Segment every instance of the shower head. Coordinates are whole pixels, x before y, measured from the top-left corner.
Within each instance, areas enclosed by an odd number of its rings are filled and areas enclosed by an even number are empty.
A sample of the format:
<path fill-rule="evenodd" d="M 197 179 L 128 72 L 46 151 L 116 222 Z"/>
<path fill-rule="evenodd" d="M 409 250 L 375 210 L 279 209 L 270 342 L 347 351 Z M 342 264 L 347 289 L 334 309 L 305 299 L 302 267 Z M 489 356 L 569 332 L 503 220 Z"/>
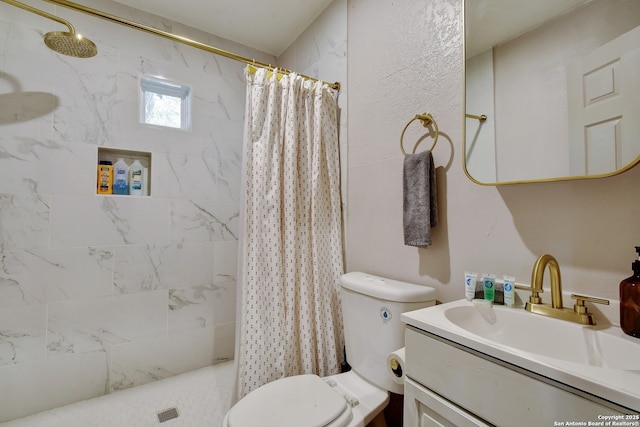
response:
<path fill-rule="evenodd" d="M 48 47 L 56 52 L 66 55 L 81 58 L 86 58 L 95 56 L 97 53 L 97 47 L 91 40 L 73 32 L 68 32 L 57 31 L 53 32 L 45 33 L 44 42 Z"/>
<path fill-rule="evenodd" d="M 69 32 L 64 32 L 58 31 L 46 33 L 44 39 L 46 45 L 51 49 L 59 53 L 80 58 L 87 58 L 97 55 L 97 47 L 92 41 L 76 33 L 74 28 L 68 21 L 28 5 L 19 2 L 15 0 L 1 0 L 7 3 L 44 17 L 55 21 L 67 26 Z"/>

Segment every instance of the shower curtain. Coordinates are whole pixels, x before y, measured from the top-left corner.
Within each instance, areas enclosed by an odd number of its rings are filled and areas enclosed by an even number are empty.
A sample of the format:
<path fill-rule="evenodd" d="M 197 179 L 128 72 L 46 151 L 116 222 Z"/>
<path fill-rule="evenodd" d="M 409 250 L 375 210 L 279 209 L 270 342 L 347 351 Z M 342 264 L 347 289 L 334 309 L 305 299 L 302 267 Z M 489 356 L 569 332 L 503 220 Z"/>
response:
<path fill-rule="evenodd" d="M 337 118 L 337 93 L 325 84 L 307 80 L 295 74 L 281 75 L 249 66 L 246 71 L 247 89 L 243 165 L 243 196 L 244 234 L 240 243 L 241 273 L 239 341 L 237 351 L 238 382 L 237 389 L 239 399 L 261 385 L 286 376 L 308 373 L 324 376 L 339 372 L 343 353 L 343 335 L 339 279 L 343 271 L 339 160 Z"/>

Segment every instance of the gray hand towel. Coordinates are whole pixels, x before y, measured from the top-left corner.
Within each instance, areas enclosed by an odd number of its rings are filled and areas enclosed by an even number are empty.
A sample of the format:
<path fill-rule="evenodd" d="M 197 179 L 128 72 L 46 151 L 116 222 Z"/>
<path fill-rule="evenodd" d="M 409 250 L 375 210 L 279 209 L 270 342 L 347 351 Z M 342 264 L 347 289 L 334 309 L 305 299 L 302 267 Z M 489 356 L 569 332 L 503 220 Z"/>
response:
<path fill-rule="evenodd" d="M 404 241 L 405 245 L 427 248 L 431 244 L 431 236 L 430 229 L 436 226 L 438 222 L 435 171 L 432 153 L 428 150 L 415 154 L 409 154 L 405 155 L 403 170 L 403 215 Z"/>

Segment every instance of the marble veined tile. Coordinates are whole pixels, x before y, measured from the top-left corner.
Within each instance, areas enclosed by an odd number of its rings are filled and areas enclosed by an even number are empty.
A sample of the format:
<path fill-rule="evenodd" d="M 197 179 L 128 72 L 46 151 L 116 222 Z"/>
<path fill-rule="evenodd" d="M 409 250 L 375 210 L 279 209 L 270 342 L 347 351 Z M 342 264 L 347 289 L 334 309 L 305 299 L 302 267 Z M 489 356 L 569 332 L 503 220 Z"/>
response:
<path fill-rule="evenodd" d="M 105 66 L 101 58 L 108 49 L 100 45 L 99 55 L 88 60 L 84 60 L 59 54 L 48 48 L 45 44 L 43 38 L 44 33 L 51 30 L 55 24 L 49 28 L 45 28 L 43 19 L 36 16 L 36 21 L 23 24 L 10 23 L 0 20 L 0 30 L 4 36 L 1 55 L 4 60 L 2 64 L 2 71 L 16 78 L 16 91 L 24 91 L 28 92 L 59 87 L 78 85 L 79 80 L 85 76 L 87 69 L 99 70 Z M 79 91 L 87 91 L 93 89 L 89 86 L 83 84 Z M 20 15 L 26 16 L 31 15 L 19 10 Z M 0 13 L 3 20 L 7 18 L 6 13 Z M 92 82 L 85 79 L 84 83 Z M 107 74 L 106 68 L 103 74 Z"/>
<path fill-rule="evenodd" d="M 147 427 L 158 425 L 158 412 L 176 407 L 180 418 L 161 424 L 166 426 L 183 427 L 221 426 L 225 415 L 231 406 L 235 378 L 233 361 L 226 361 L 155 382 L 46 411 L 0 425 L 6 427 Z"/>
<path fill-rule="evenodd" d="M 194 111 L 207 112 L 208 118 L 213 116 L 225 118 L 236 121 L 242 121 L 245 114 L 245 95 L 246 85 L 238 85 L 218 76 L 213 76 L 205 74 L 197 75 L 202 82 L 198 85 L 199 91 L 193 98 Z M 239 62 L 239 70 L 243 67 Z"/>
<path fill-rule="evenodd" d="M 28 249 L 47 248 L 49 244 L 49 220 L 51 203 L 48 196 L 21 194 L 0 194 L 0 249 L 4 250 L 13 249 Z"/>
<path fill-rule="evenodd" d="M 201 70 L 205 73 L 223 76 L 227 82 L 239 90 L 244 91 L 246 84 L 243 71 L 245 64 L 237 61 L 197 49 L 191 48 L 177 43 L 174 45 L 175 51 L 173 58 L 173 62 L 179 65 L 195 70 Z M 189 38 L 244 56 L 254 58 L 259 61 L 270 63 L 276 63 L 276 58 L 270 55 L 264 54 L 265 58 L 256 58 L 257 51 L 253 49 L 236 42 L 231 41 L 179 23 L 173 23 L 175 32 Z"/>
<path fill-rule="evenodd" d="M 225 132 L 221 132 L 217 130 L 211 130 L 211 139 L 214 143 L 209 145 L 216 151 L 216 156 L 219 160 L 219 172 L 217 186 L 217 200 L 232 200 L 239 201 L 241 194 L 242 146 L 242 127 L 235 128 L 236 124 L 228 123 L 225 128 L 235 127 Z"/>
<path fill-rule="evenodd" d="M 123 52 L 120 58 L 120 67 L 118 81 L 118 93 L 114 97 L 119 100 L 117 108 L 112 110 L 110 131 L 112 136 L 109 145 L 126 148 L 131 148 L 133 140 L 137 149 L 149 150 L 157 152 L 187 155 L 201 158 L 208 158 L 212 156 L 210 148 L 212 139 L 218 136 L 232 133 L 237 138 L 242 136 L 244 112 L 244 99 L 245 83 L 239 84 L 222 79 L 198 68 L 185 68 L 185 64 L 175 64 L 142 56 L 138 53 Z M 140 126 L 138 98 L 130 95 L 139 92 L 140 76 L 166 76 L 169 81 L 190 86 L 192 97 L 190 112 L 191 122 L 189 131 L 153 126 Z M 242 65 L 236 62 L 235 66 L 241 71 Z"/>
<path fill-rule="evenodd" d="M 4 308 L 0 308 L 0 366 L 23 363 L 31 360 L 44 359 L 46 355 L 46 305 L 32 305 L 27 306 Z"/>
<path fill-rule="evenodd" d="M 226 323 L 215 325 L 215 344 L 214 353 L 216 362 L 234 359 L 235 350 L 236 328 L 236 323 L 235 322 Z"/>
<path fill-rule="evenodd" d="M 42 21 L 42 17 L 35 14 L 25 13 L 25 11 L 8 4 L 0 4 L 0 16 L 3 18 L 0 21 L 0 34 L 4 37 L 11 38 L 17 38 L 10 26 L 29 28 L 37 27 Z M 42 10 L 52 12 L 53 5 L 50 9 L 44 4 Z M 6 54 L 9 49 L 9 45 L 2 49 L 2 54 Z M 40 35 L 39 39 L 42 44 L 42 35 Z"/>
<path fill-rule="evenodd" d="M 316 72 L 323 76 L 329 81 L 346 81 L 346 73 L 345 73 L 347 58 L 347 44 L 346 40 L 340 44 L 325 57 L 310 66 L 310 69 L 315 69 Z M 342 91 L 338 99 L 338 103 L 342 110 L 341 113 L 347 114 L 346 113 L 346 108 L 342 107 L 346 104 L 347 93 Z M 347 122 L 344 116 L 341 114 L 340 120 L 340 124 L 346 124 Z"/>
<path fill-rule="evenodd" d="M 206 146 L 202 154 L 219 159 L 220 164 L 227 162 L 241 163 L 242 155 L 243 128 L 244 124 L 241 122 L 218 118 L 213 118 L 203 124 L 203 133 L 205 136 L 203 143 Z M 237 178 L 239 182 L 239 171 Z"/>
<path fill-rule="evenodd" d="M 50 358 L 14 365 L 0 367 L 0 422 L 26 416 L 41 411 L 54 408 L 82 400 L 103 395 L 107 390 L 108 375 L 106 351 L 94 352 Z"/>
<path fill-rule="evenodd" d="M 0 61 L 2 68 L 0 75 L 0 91 L 2 98 L 0 105 L 0 120 L 4 134 L 47 138 L 52 136 L 52 113 L 58 102 L 58 98 L 53 92 L 53 86 L 49 79 L 52 73 L 43 73 L 42 57 L 38 55 L 25 55 L 25 52 L 42 52 L 46 57 L 48 49 L 42 41 L 42 32 L 29 26 L 11 23 L 0 19 L 0 36 L 3 40 L 0 52 Z M 0 10 L 0 17 L 6 20 L 12 20 L 10 15 L 15 10 L 20 15 L 32 15 L 6 4 L 2 7 L 13 9 L 8 11 Z"/>
<path fill-rule="evenodd" d="M 56 193 L 73 194 L 95 194 L 96 156 L 95 148 L 84 144 L 59 143 L 49 139 L 39 139 L 28 137 L 12 137 L 0 136 L 0 193 L 45 193 L 52 194 Z M 0 110 L 4 104 L 0 103 Z"/>
<path fill-rule="evenodd" d="M 51 247 L 81 246 L 101 246 L 146 243 L 168 243 L 170 239 L 170 205 L 167 199 L 150 197 L 114 196 L 79 196 L 53 195 L 52 199 L 51 212 Z"/>
<path fill-rule="evenodd" d="M 113 263 L 113 254 L 111 248 L 92 248 L 37 249 L 31 250 L 0 251 L 0 307 L 42 303 L 77 298 L 108 296 L 112 294 Z"/>
<path fill-rule="evenodd" d="M 236 281 L 237 272 L 238 246 L 237 241 L 217 241 L 214 245 L 214 259 L 215 283 L 219 283 L 232 281 Z"/>
<path fill-rule="evenodd" d="M 117 102 L 113 95 L 117 86 L 117 65 L 118 51 L 105 45 L 100 45 L 98 55 L 88 60 L 81 60 L 57 54 L 43 44 L 41 24 L 36 28 L 23 25 L 9 25 L 0 21 L 0 29 L 6 37 L 2 51 L 2 81 L 10 86 L 3 94 L 3 102 L 0 107 L 0 116 L 4 131 L 11 135 L 44 138 L 54 137 L 58 140 L 94 144 L 105 141 L 112 109 Z"/>
<path fill-rule="evenodd" d="M 63 55 L 56 55 L 56 59 L 68 64 L 64 73 L 59 73 L 59 80 L 55 88 L 55 93 L 58 98 L 58 104 L 53 113 L 54 138 L 61 141 L 99 145 L 108 144 L 112 139 L 110 132 L 112 128 L 111 119 L 121 100 L 117 97 L 118 51 L 101 45 L 98 55 L 87 61 L 75 61 L 71 62 Z"/>
<path fill-rule="evenodd" d="M 308 70 L 311 65 L 331 54 L 335 47 L 347 41 L 346 0 L 341 1 L 333 1 L 311 25 L 296 41 L 296 60 L 300 66 L 300 69 Z M 328 81 L 333 81 L 330 75 L 320 74 L 311 74 L 313 75 L 320 76 Z"/>
<path fill-rule="evenodd" d="M 35 136 L 46 138 L 52 135 L 52 113 L 56 107 L 59 99 L 48 87 L 41 90 L 36 90 L 17 92 L 2 92 L 2 102 L 0 102 L 0 122 L 3 126 L 3 131 L 10 129 L 13 136 L 33 137 Z M 3 77 L 7 77 L 14 78 L 5 73 Z"/>
<path fill-rule="evenodd" d="M 241 195 L 241 158 L 226 158 L 220 161 L 220 178 L 218 187 L 219 189 L 218 193 L 220 199 L 230 199 L 239 202 Z"/>
<path fill-rule="evenodd" d="M 114 345 L 160 335 L 166 333 L 167 315 L 167 290 L 90 299 L 49 303 L 47 345 L 48 355 L 53 356 L 62 354 L 87 352 L 107 349 Z"/>
<path fill-rule="evenodd" d="M 217 198 L 217 183 L 219 176 L 219 163 L 216 157 L 190 156 L 162 153 L 154 156 L 154 184 L 153 195 L 159 197 L 184 198 L 194 197 Z"/>
<path fill-rule="evenodd" d="M 190 287 L 178 288 L 169 290 L 169 303 L 168 326 L 171 333 L 210 326 L 235 320 L 236 282 L 229 283 L 202 285 Z"/>
<path fill-rule="evenodd" d="M 73 14 L 73 22 L 77 29 L 82 29 L 84 34 L 92 39 L 98 46 L 99 53 L 107 47 L 114 46 L 122 52 L 144 53 L 151 58 L 169 60 L 171 59 L 171 48 L 172 42 L 164 38 L 138 31 L 133 31 L 105 20 L 96 19 L 90 16 L 82 14 Z M 117 16 L 155 28 L 173 33 L 172 20 L 148 13 L 120 3 L 110 1 L 88 0 L 82 4 L 102 10 L 107 10 Z"/>
<path fill-rule="evenodd" d="M 114 277 L 114 285 L 119 293 L 129 293 L 168 288 L 200 285 L 214 283 L 214 242 L 200 242 L 198 243 L 171 244 L 163 245 L 158 244 L 121 246 L 115 248 Z"/>
<path fill-rule="evenodd" d="M 114 391 L 128 388 L 207 366 L 214 363 L 214 327 L 210 326 L 173 335 L 165 335 L 151 339 L 114 346 L 111 351 L 110 391 Z"/>
<path fill-rule="evenodd" d="M 230 240 L 237 241 L 239 222 L 239 202 L 230 200 L 220 201 L 209 199 L 173 199 L 171 203 L 171 233 L 173 242 L 193 242 Z"/>

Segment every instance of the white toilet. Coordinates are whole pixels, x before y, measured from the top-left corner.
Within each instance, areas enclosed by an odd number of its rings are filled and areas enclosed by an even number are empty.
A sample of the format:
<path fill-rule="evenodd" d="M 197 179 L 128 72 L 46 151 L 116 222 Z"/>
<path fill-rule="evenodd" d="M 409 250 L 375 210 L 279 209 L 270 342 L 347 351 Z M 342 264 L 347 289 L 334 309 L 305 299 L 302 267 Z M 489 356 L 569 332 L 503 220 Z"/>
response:
<path fill-rule="evenodd" d="M 229 410 L 224 419 L 223 427 L 363 427 L 373 420 L 388 404 L 389 392 L 403 394 L 403 385 L 396 382 L 394 377 L 387 367 L 387 358 L 390 353 L 404 346 L 404 325 L 400 319 L 400 313 L 435 305 L 435 292 L 433 288 L 393 280 L 359 272 L 352 272 L 341 276 L 342 305 L 347 361 L 352 366 L 352 371 L 323 378 L 313 375 L 300 375 L 283 378 L 264 385 L 248 394 Z"/>

